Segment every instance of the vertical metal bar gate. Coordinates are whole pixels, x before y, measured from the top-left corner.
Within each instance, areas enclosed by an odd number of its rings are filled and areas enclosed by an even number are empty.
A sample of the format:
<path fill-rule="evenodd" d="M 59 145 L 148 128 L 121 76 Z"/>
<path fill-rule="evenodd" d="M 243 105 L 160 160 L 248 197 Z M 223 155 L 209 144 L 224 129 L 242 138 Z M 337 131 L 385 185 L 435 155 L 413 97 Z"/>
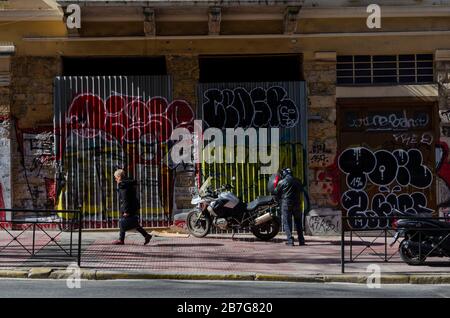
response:
<path fill-rule="evenodd" d="M 252 127 L 257 129 L 261 128 L 280 128 L 280 167 L 290 167 L 296 176 L 302 180 L 307 190 L 307 161 L 306 156 L 307 134 L 307 110 L 306 87 L 305 82 L 256 82 L 252 83 L 212 83 L 198 84 L 198 102 L 197 113 L 199 118 L 203 120 L 203 129 L 214 127 L 224 131 L 228 128 L 236 128 L 240 127 L 244 129 Z M 267 183 L 270 175 L 258 173 L 261 167 L 261 163 L 227 163 L 226 157 L 224 163 L 202 163 L 200 167 L 201 179 L 202 183 L 209 176 L 214 176 L 213 185 L 217 186 L 227 183 L 234 184 L 236 194 L 247 202 L 254 200 L 258 196 L 267 194 Z M 255 152 L 259 149 L 251 149 L 247 145 L 246 153 L 247 159 L 251 152 Z M 234 182 L 231 182 L 232 176 L 236 178 Z M 269 134 L 268 138 L 270 146 L 270 129 Z"/>
<path fill-rule="evenodd" d="M 79 77 L 59 77 L 55 78 L 54 111 L 55 143 L 57 160 L 57 196 L 59 209 L 67 209 L 82 208 L 85 228 L 116 228 L 119 215 L 118 200 L 113 175 L 114 171 L 119 168 L 125 169 L 138 183 L 141 219 L 144 226 L 167 226 L 171 216 L 171 209 L 173 202 L 173 177 L 168 156 L 171 131 L 179 125 L 193 120 L 193 111 L 185 101 L 172 101 L 172 84 L 169 76 L 81 76 Z M 65 219 L 70 216 L 59 215 Z"/>

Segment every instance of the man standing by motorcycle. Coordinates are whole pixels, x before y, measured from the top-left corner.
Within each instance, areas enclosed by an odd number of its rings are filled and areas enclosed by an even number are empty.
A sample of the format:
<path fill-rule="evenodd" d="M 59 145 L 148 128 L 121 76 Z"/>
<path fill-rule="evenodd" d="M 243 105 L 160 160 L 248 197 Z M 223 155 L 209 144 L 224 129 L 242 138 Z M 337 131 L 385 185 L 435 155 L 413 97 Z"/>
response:
<path fill-rule="evenodd" d="M 305 244 L 305 240 L 303 234 L 302 217 L 302 213 L 300 209 L 302 188 L 302 184 L 299 179 L 295 178 L 292 174 L 291 168 L 284 168 L 280 173 L 280 180 L 274 189 L 274 193 L 280 201 L 281 205 L 282 222 L 286 233 L 287 239 L 286 245 L 294 246 L 294 239 L 292 233 L 292 217 L 294 220 L 300 246 Z"/>

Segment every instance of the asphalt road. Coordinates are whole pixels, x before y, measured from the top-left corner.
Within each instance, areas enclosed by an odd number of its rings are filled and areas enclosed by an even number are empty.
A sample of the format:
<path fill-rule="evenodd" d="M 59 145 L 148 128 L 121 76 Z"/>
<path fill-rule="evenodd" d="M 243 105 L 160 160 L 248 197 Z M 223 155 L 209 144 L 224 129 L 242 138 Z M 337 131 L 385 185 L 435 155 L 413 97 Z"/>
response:
<path fill-rule="evenodd" d="M 378 289 L 372 289 L 362 284 L 326 283 L 260 282 L 216 281 L 139 280 L 80 281 L 80 288 L 68 288 L 65 280 L 8 279 L 0 279 L 0 298 L 32 297 L 55 298 L 94 298 L 98 297 L 115 298 L 188 298 L 206 297 L 211 298 L 241 298 L 292 297 L 296 298 L 335 297 L 380 297 L 384 298 L 411 297 L 443 297 L 450 298 L 450 285 L 383 285 Z"/>

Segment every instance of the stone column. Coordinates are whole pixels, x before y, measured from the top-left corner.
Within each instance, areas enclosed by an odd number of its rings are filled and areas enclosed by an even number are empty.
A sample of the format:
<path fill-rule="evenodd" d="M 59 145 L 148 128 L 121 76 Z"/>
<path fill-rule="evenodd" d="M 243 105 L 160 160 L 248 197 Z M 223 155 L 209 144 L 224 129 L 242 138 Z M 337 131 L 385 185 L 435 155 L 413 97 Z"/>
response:
<path fill-rule="evenodd" d="M 439 91 L 439 98 L 440 134 L 440 138 L 437 144 L 436 154 L 437 156 L 437 203 L 449 202 L 446 206 L 450 207 L 450 156 L 449 152 L 450 140 L 450 50 L 437 50 L 435 53 L 435 66 L 436 82 L 438 83 Z"/>
<path fill-rule="evenodd" d="M 11 114 L 11 93 L 10 89 L 11 67 L 11 56 L 14 52 L 14 45 L 7 44 L 0 47 L 1 51 L 9 52 L 5 55 L 0 56 L 0 208 L 12 208 L 12 170 L 11 163 L 12 159 L 11 152 L 11 133 L 12 129 Z M 11 212 L 0 212 L 0 222 L 11 220 Z"/>
<path fill-rule="evenodd" d="M 185 100 L 190 106 L 194 114 L 194 118 L 196 118 L 197 101 L 196 92 L 197 86 L 199 79 L 199 66 L 198 55 L 187 54 L 181 55 L 170 55 L 166 56 L 168 74 L 172 76 L 173 86 L 173 100 Z M 173 189 L 170 194 L 172 197 L 170 208 L 171 213 L 174 223 L 178 226 L 183 227 L 184 221 L 186 214 L 190 207 L 190 198 L 191 200 L 190 188 L 195 186 L 195 169 L 193 165 L 179 166 L 166 170 L 170 184 L 170 189 Z"/>
<path fill-rule="evenodd" d="M 317 207 L 332 207 L 337 206 L 338 201 L 336 190 L 333 183 L 336 181 L 334 177 L 334 166 L 337 149 L 336 128 L 336 52 L 315 52 L 313 59 L 304 61 L 304 73 L 308 88 L 309 103 L 308 138 L 308 144 L 310 195 L 312 200 L 312 204 Z"/>
<path fill-rule="evenodd" d="M 336 101 L 336 52 L 316 52 L 311 55 L 305 54 L 304 73 L 308 88 L 309 103 L 308 114 L 308 143 L 309 191 L 311 200 L 312 210 L 306 220 L 306 228 L 307 234 L 318 235 L 338 235 L 340 230 L 340 213 L 337 209 L 339 202 L 339 180 L 336 157 L 337 152 Z"/>
<path fill-rule="evenodd" d="M 196 89 L 199 78 L 199 66 L 198 55 L 185 54 L 183 55 L 170 55 L 166 57 L 168 74 L 172 76 L 173 84 L 173 95 L 174 99 L 181 99 L 187 101 L 191 106 L 194 111 L 195 111 L 197 103 L 196 94 Z"/>
<path fill-rule="evenodd" d="M 15 127 L 12 131 L 12 164 L 13 206 L 19 208 L 30 208 L 41 209 L 54 207 L 53 188 L 55 175 L 53 133 L 53 81 L 55 77 L 61 74 L 61 61 L 60 57 L 16 56 L 12 60 L 11 67 L 12 71 L 11 88 L 11 113 L 14 119 Z M 22 216 L 18 213 L 13 216 L 18 218 Z"/>

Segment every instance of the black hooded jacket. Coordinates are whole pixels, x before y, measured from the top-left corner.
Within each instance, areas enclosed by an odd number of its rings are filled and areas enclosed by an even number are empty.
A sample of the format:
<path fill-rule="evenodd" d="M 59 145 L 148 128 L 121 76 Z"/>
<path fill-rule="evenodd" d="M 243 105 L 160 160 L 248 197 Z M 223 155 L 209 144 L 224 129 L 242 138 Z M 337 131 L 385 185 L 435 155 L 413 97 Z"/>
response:
<path fill-rule="evenodd" d="M 299 180 L 291 175 L 287 175 L 285 178 L 280 181 L 275 189 L 274 193 L 281 201 L 282 205 L 293 206 L 299 207 L 301 202 L 302 184 Z"/>
<path fill-rule="evenodd" d="M 139 203 L 136 190 L 137 182 L 131 179 L 124 179 L 118 184 L 119 200 L 119 207 L 121 214 L 126 213 L 130 215 L 136 215 L 139 209 Z"/>

